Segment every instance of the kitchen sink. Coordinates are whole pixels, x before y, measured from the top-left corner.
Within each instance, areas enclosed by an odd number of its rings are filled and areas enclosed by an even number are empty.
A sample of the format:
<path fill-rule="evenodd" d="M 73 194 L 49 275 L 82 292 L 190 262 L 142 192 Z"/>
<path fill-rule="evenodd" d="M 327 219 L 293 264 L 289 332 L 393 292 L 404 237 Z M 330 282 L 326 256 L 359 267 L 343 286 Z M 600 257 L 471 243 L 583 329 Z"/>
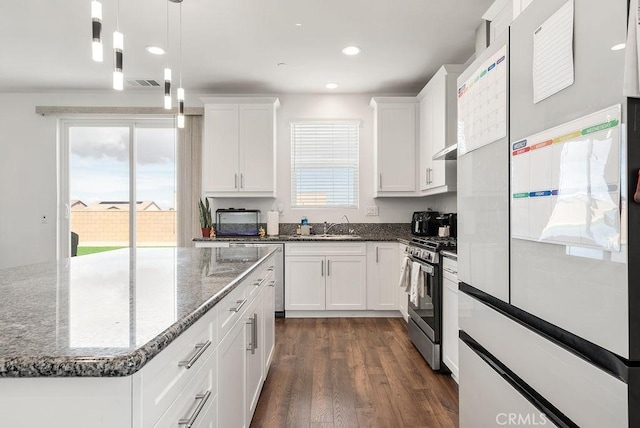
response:
<path fill-rule="evenodd" d="M 289 236 L 289 240 L 348 240 L 361 239 L 361 236 L 357 235 L 347 234 L 338 235 L 340 234 L 319 234 L 317 235 L 295 235 Z"/>

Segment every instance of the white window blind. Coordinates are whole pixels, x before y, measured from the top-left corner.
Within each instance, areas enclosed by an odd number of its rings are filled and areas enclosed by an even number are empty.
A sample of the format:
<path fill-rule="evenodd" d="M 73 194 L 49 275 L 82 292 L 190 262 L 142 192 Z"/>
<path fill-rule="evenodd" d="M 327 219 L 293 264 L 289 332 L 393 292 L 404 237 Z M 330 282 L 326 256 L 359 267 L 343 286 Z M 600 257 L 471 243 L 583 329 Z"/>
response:
<path fill-rule="evenodd" d="M 359 168 L 359 121 L 332 121 L 330 122 L 291 122 L 291 207 L 333 207 L 358 208 Z"/>

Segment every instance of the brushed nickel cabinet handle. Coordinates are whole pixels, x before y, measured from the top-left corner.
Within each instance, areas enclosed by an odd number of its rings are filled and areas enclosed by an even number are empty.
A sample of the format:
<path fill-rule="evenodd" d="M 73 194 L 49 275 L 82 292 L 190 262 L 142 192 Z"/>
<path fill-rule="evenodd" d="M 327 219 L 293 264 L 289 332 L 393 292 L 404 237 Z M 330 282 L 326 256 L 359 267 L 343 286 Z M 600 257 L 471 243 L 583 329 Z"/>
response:
<path fill-rule="evenodd" d="M 200 401 L 200 402 L 192 414 L 189 418 L 185 418 L 179 419 L 178 424 L 180 425 L 184 425 L 188 428 L 192 428 L 198 416 L 204 407 L 211 394 L 210 389 L 203 394 L 196 394 L 195 399 Z"/>
<path fill-rule="evenodd" d="M 327 260 L 327 276 L 330 276 L 330 260 Z"/>
<path fill-rule="evenodd" d="M 379 247 L 376 247 L 376 263 L 379 263 Z"/>
<path fill-rule="evenodd" d="M 382 190 L 382 173 L 379 173 L 379 189 Z"/>
<path fill-rule="evenodd" d="M 236 312 L 236 314 L 247 301 L 246 299 L 243 300 L 239 300 L 236 302 L 238 305 L 229 309 L 232 312 Z"/>
<path fill-rule="evenodd" d="M 258 321 L 256 312 L 248 321 L 246 324 L 251 326 L 250 337 L 249 343 L 247 346 L 246 350 L 251 351 L 251 354 L 255 354 L 255 350 L 257 349 L 258 333 L 257 325 Z"/>
<path fill-rule="evenodd" d="M 183 360 L 178 363 L 179 367 L 186 367 L 186 369 L 190 369 L 212 343 L 209 339 L 203 343 L 199 343 L 195 345 L 196 353 L 188 360 Z"/>
<path fill-rule="evenodd" d="M 240 177 L 240 188 L 243 189 L 244 187 L 244 182 L 243 175 L 241 172 Z"/>
<path fill-rule="evenodd" d="M 238 175 L 237 172 L 234 176 L 234 188 L 238 189 Z"/>

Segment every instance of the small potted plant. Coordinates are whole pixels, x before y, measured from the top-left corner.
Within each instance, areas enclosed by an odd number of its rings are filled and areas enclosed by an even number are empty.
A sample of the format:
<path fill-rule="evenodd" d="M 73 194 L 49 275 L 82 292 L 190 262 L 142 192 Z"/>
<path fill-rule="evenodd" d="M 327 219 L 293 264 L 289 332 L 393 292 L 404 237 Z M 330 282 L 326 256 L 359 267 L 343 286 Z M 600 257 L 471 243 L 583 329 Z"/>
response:
<path fill-rule="evenodd" d="M 212 225 L 212 217 L 209 203 L 207 198 L 205 198 L 204 203 L 201 199 L 199 202 L 199 211 L 200 223 L 202 231 L 202 237 L 206 238 L 210 237 L 211 233 Z"/>

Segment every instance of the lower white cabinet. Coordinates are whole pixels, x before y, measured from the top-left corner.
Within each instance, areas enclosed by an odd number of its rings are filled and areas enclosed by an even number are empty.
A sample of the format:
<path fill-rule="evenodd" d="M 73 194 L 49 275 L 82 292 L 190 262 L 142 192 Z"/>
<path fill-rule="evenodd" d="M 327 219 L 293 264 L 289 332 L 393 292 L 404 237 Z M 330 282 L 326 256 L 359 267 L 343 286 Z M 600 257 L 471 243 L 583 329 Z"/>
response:
<path fill-rule="evenodd" d="M 274 278 L 268 281 L 265 288 L 263 302 L 264 320 L 261 324 L 262 334 L 261 334 L 263 346 L 262 345 L 264 362 L 264 376 L 265 380 L 272 361 L 275 348 L 275 301 L 276 295 L 275 291 L 278 279 L 274 276 Z"/>
<path fill-rule="evenodd" d="M 245 418 L 245 395 L 246 374 L 245 370 L 246 346 L 246 326 L 244 322 L 237 322 L 220 344 L 218 351 L 219 354 L 218 359 L 218 387 L 222 392 L 218 400 L 219 410 L 218 422 L 220 427 L 246 427 Z"/>
<path fill-rule="evenodd" d="M 245 367 L 246 379 L 245 402 L 244 408 L 246 413 L 245 416 L 246 426 L 249 425 L 258 402 L 264 379 L 263 340 L 261 327 L 264 322 L 263 299 L 256 299 L 246 311 L 244 318 L 245 332 Z"/>
<path fill-rule="evenodd" d="M 398 275 L 398 242 L 371 242 L 367 244 L 367 309 L 372 310 L 399 310 Z"/>
<path fill-rule="evenodd" d="M 324 310 L 326 306 L 325 268 L 325 256 L 291 256 L 285 255 L 285 310 Z"/>
<path fill-rule="evenodd" d="M 294 311 L 299 310 L 365 310 L 367 306 L 367 290 L 366 245 L 362 243 L 342 243 L 340 244 L 287 244 L 285 262 L 285 309 Z"/>
<path fill-rule="evenodd" d="M 404 258 L 406 255 L 407 244 L 399 243 L 398 248 L 398 266 L 396 270 L 395 269 L 396 275 L 395 284 L 398 288 L 398 308 L 402 316 L 407 323 L 408 321 L 408 308 L 409 296 L 405 289 L 399 286 L 399 278 L 402 265 L 404 262 Z"/>
<path fill-rule="evenodd" d="M 326 261 L 326 310 L 366 310 L 367 285 L 366 268 L 366 256 L 327 256 Z"/>
<path fill-rule="evenodd" d="M 442 346 L 443 344 L 442 357 L 443 361 L 447 367 L 451 370 L 453 378 L 458 382 L 459 370 L 459 344 L 458 298 L 457 261 L 443 256 L 443 331 Z"/>

